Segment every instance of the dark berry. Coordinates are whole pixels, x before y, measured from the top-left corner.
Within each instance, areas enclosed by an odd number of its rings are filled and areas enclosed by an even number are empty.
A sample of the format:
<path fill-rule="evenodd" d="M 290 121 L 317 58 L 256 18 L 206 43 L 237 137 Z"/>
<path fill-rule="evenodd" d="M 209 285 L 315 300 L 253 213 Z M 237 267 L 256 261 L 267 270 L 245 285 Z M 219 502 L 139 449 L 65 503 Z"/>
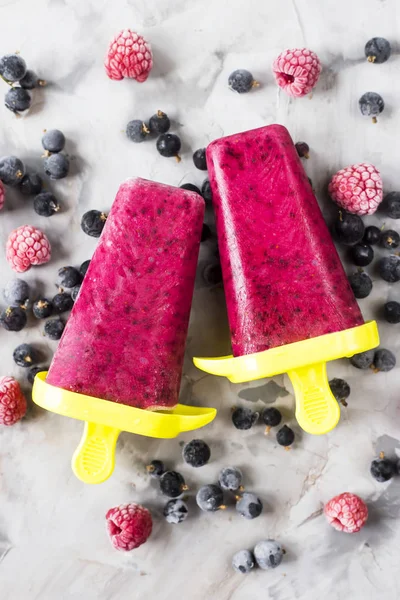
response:
<path fill-rule="evenodd" d="M 390 192 L 385 196 L 381 205 L 379 209 L 389 217 L 393 219 L 400 219 L 400 192 Z"/>
<path fill-rule="evenodd" d="M 394 476 L 395 472 L 395 466 L 394 462 L 384 457 L 383 453 L 381 453 L 379 458 L 372 461 L 370 467 L 370 472 L 374 479 L 379 482 L 385 482 L 390 480 Z"/>
<path fill-rule="evenodd" d="M 206 202 L 209 206 L 212 202 L 212 192 L 210 183 L 208 179 L 205 179 L 202 185 L 201 192 L 201 194 Z"/>
<path fill-rule="evenodd" d="M 90 264 L 90 259 L 89 259 L 85 261 L 80 265 L 79 271 L 83 277 L 85 276 Z"/>
<path fill-rule="evenodd" d="M 21 160 L 14 156 L 8 156 L 0 158 L 0 178 L 3 183 L 7 185 L 13 186 L 17 186 L 23 178 L 25 171 L 24 165 Z"/>
<path fill-rule="evenodd" d="M 22 88 L 18 87 L 14 87 L 9 89 L 5 96 L 5 106 L 11 111 L 15 113 L 22 112 L 30 108 L 31 101 L 31 97 L 28 91 Z"/>
<path fill-rule="evenodd" d="M 179 497 L 183 492 L 187 490 L 188 488 L 183 477 L 180 473 L 173 471 L 166 471 L 161 475 L 160 480 L 160 489 L 163 494 L 171 498 Z"/>
<path fill-rule="evenodd" d="M 374 253 L 373 249 L 370 245 L 360 242 L 350 248 L 349 254 L 352 261 L 356 266 L 364 267 L 371 263 L 374 257 Z"/>
<path fill-rule="evenodd" d="M 194 192 L 200 195 L 201 195 L 201 193 L 200 189 L 196 186 L 192 184 L 188 183 L 189 184 L 184 184 L 179 187 L 182 189 L 183 189 Z"/>
<path fill-rule="evenodd" d="M 13 355 L 14 362 L 21 367 L 30 367 L 34 365 L 38 362 L 39 356 L 37 350 L 28 344 L 25 343 L 20 345 L 14 350 Z"/>
<path fill-rule="evenodd" d="M 243 477 L 241 470 L 236 467 L 226 467 L 221 470 L 219 477 L 219 483 L 220 487 L 224 490 L 233 491 L 243 491 L 242 481 Z"/>
<path fill-rule="evenodd" d="M 76 301 L 79 294 L 81 288 L 81 284 L 74 286 L 71 290 L 71 297 L 73 302 L 75 302 Z"/>
<path fill-rule="evenodd" d="M 32 196 L 36 195 L 40 193 L 42 189 L 42 178 L 36 173 L 26 173 L 22 178 L 19 184 L 19 188 L 22 194 L 28 196 Z"/>
<path fill-rule="evenodd" d="M 359 100 L 359 105 L 361 113 L 365 116 L 372 117 L 372 120 L 375 124 L 377 121 L 377 117 L 384 109 L 384 101 L 382 97 L 378 94 L 374 92 L 366 92 Z"/>
<path fill-rule="evenodd" d="M 238 407 L 233 409 L 232 414 L 232 420 L 233 424 L 237 429 L 242 430 L 247 430 L 251 428 L 257 421 L 260 413 L 254 411 L 249 408 L 245 407 Z"/>
<path fill-rule="evenodd" d="M 205 266 L 202 272 L 202 277 L 204 281 L 207 286 L 213 286 L 221 283 L 222 279 L 222 271 L 220 263 L 216 261 L 205 265 Z"/>
<path fill-rule="evenodd" d="M 157 140 L 156 145 L 157 149 L 161 156 L 166 157 L 175 157 L 179 161 L 181 160 L 179 154 L 181 146 L 181 140 L 177 135 L 169 133 L 164 133 L 166 134 L 161 134 Z"/>
<path fill-rule="evenodd" d="M 153 477 L 155 478 L 159 478 L 165 471 L 164 463 L 160 460 L 152 460 L 146 467 L 147 472 Z"/>
<path fill-rule="evenodd" d="M 188 507 L 184 500 L 177 498 L 179 499 L 172 499 L 168 501 L 163 510 L 163 514 L 167 522 L 173 524 L 178 524 L 182 522 L 187 519 L 188 513 Z"/>
<path fill-rule="evenodd" d="M 195 439 L 184 445 L 183 449 L 182 454 L 184 461 L 194 467 L 199 467 L 203 466 L 208 463 L 211 453 L 209 446 L 202 440 L 198 439 Z"/>
<path fill-rule="evenodd" d="M 384 372 L 389 372 L 395 367 L 396 363 L 396 358 L 394 354 L 389 350 L 382 348 L 383 349 L 378 349 L 375 353 L 373 362 L 373 366 L 375 371 Z"/>
<path fill-rule="evenodd" d="M 339 211 L 338 217 L 334 226 L 338 241 L 346 245 L 353 245 L 361 241 L 363 237 L 365 228 L 362 220 L 359 216 L 345 212 Z"/>
<path fill-rule="evenodd" d="M 170 120 L 166 113 L 165 113 L 158 109 L 157 113 L 152 116 L 149 121 L 149 129 L 151 133 L 159 135 L 162 134 L 167 133 L 171 125 Z"/>
<path fill-rule="evenodd" d="M 364 370 L 370 368 L 373 362 L 374 358 L 375 350 L 370 350 L 363 352 L 359 353 L 350 358 L 350 363 L 354 366 L 359 369 L 363 369 Z"/>
<path fill-rule="evenodd" d="M 339 378 L 335 378 L 329 381 L 329 385 L 332 393 L 338 402 L 347 407 L 347 403 L 346 401 L 350 394 L 350 387 L 348 383 L 344 380 Z"/>
<path fill-rule="evenodd" d="M 388 40 L 384 38 L 380 37 L 374 37 L 367 42 L 365 46 L 365 55 L 367 58 L 368 62 L 379 64 L 386 62 L 390 56 L 391 52 L 391 46 Z"/>
<path fill-rule="evenodd" d="M 296 142 L 295 147 L 299 156 L 299 157 L 308 159 L 310 150 L 308 144 L 305 142 Z"/>
<path fill-rule="evenodd" d="M 39 319 L 49 318 L 53 313 L 53 306 L 50 300 L 44 298 L 40 298 L 34 302 L 32 308 L 34 316 Z"/>
<path fill-rule="evenodd" d="M 0 315 L 0 325 L 5 329 L 9 331 L 20 331 L 25 327 L 27 323 L 27 319 L 26 310 L 18 306 L 11 306 L 2 311 Z"/>
<path fill-rule="evenodd" d="M 285 425 L 277 432 L 276 437 L 276 439 L 278 444 L 287 448 L 293 444 L 295 437 L 293 430 L 286 425 Z"/>
<path fill-rule="evenodd" d="M 19 84 L 23 89 L 31 90 L 37 87 L 42 87 L 46 85 L 46 81 L 38 78 L 38 77 L 34 71 L 28 69 L 25 74 L 23 78 L 19 80 Z"/>
<path fill-rule="evenodd" d="M 74 302 L 70 294 L 64 292 L 60 292 L 53 297 L 52 301 L 54 314 L 61 314 L 68 311 L 72 309 Z"/>
<path fill-rule="evenodd" d="M 203 242 L 207 240 L 212 236 L 210 228 L 207 224 L 203 224 L 201 236 L 201 242 Z"/>
<path fill-rule="evenodd" d="M 267 427 L 267 431 L 272 427 L 278 426 L 282 420 L 282 416 L 279 410 L 274 407 L 268 407 L 263 410 L 261 414 L 261 418 L 264 423 Z"/>
<path fill-rule="evenodd" d="M 279 543 L 271 539 L 261 541 L 255 546 L 254 551 L 254 555 L 257 566 L 262 569 L 265 570 L 273 569 L 279 566 L 282 561 L 285 551 Z"/>
<path fill-rule="evenodd" d="M 254 568 L 255 564 L 255 560 L 254 556 L 252 552 L 248 550 L 240 550 L 233 555 L 232 562 L 232 566 L 234 570 L 238 573 L 242 574 L 246 574 L 250 572 Z"/>
<path fill-rule="evenodd" d="M 241 94 L 249 92 L 252 88 L 258 86 L 258 82 L 254 80 L 253 75 L 248 71 L 244 69 L 238 69 L 231 73 L 228 80 L 228 84 L 231 90 L 235 91 Z"/>
<path fill-rule="evenodd" d="M 33 385 L 34 381 L 36 375 L 41 372 L 48 371 L 48 366 L 43 366 L 39 367 L 31 367 L 27 373 L 27 379 L 30 384 Z"/>
<path fill-rule="evenodd" d="M 369 226 L 365 228 L 365 230 L 363 238 L 363 242 L 371 246 L 378 244 L 380 240 L 381 236 L 381 231 L 378 227 L 374 226 Z"/>
<path fill-rule="evenodd" d="M 225 509 L 224 501 L 223 492 L 221 488 L 216 485 L 212 484 L 201 486 L 196 495 L 196 500 L 197 504 L 201 510 L 209 512 L 214 512 L 220 509 Z"/>
<path fill-rule="evenodd" d="M 206 150 L 205 148 L 201 148 L 197 150 L 196 150 L 193 155 L 193 161 L 195 166 L 200 170 L 207 170 L 206 154 Z"/>
<path fill-rule="evenodd" d="M 82 282 L 82 276 L 80 272 L 75 268 L 71 266 L 67 266 L 59 269 L 57 279 L 57 285 L 62 288 L 71 289 Z"/>
<path fill-rule="evenodd" d="M 383 247 L 387 249 L 392 249 L 397 248 L 400 244 L 400 236 L 396 231 L 392 230 L 387 230 L 382 232 L 380 242 L 382 247 Z"/>
<path fill-rule="evenodd" d="M 81 228 L 87 235 L 98 238 L 101 234 L 103 230 L 107 217 L 106 213 L 96 210 L 90 210 L 83 215 L 81 221 Z"/>
<path fill-rule="evenodd" d="M 44 170 L 46 174 L 50 179 L 57 180 L 64 178 L 68 175 L 69 169 L 69 159 L 63 154 L 52 154 L 44 160 Z"/>
<path fill-rule="evenodd" d="M 389 323 L 394 324 L 400 323 L 400 303 L 395 301 L 388 301 L 384 306 L 384 316 L 385 320 Z"/>
<path fill-rule="evenodd" d="M 15 279 L 8 282 L 3 291 L 4 297 L 10 306 L 18 306 L 23 305 L 29 300 L 30 290 L 28 283 L 23 280 L 19 279 Z"/>
<path fill-rule="evenodd" d="M 372 290 L 372 283 L 371 279 L 367 273 L 363 272 L 356 272 L 349 276 L 349 281 L 355 297 L 361 299 L 368 297 Z"/>
<path fill-rule="evenodd" d="M 45 336 L 52 340 L 59 340 L 61 337 L 64 330 L 65 326 L 64 322 L 60 319 L 53 319 L 46 322 L 44 328 L 44 332 Z"/>
<path fill-rule="evenodd" d="M 20 56 L 16 54 L 9 54 L 0 58 L 0 76 L 4 79 L 9 82 L 16 82 L 23 78 L 26 73 L 27 68 L 24 59 Z"/>
<path fill-rule="evenodd" d="M 239 514 L 245 518 L 250 520 L 258 517 L 261 513 L 263 509 L 263 505 L 261 501 L 257 496 L 257 495 L 251 492 L 244 492 L 241 497 L 237 497 L 236 510 Z"/>
<path fill-rule="evenodd" d="M 381 278 L 387 282 L 392 283 L 400 281 L 400 257 L 393 255 L 381 258 L 378 262 L 378 271 Z"/>
<path fill-rule="evenodd" d="M 126 135 L 130 141 L 132 141 L 136 143 L 140 143 L 144 141 L 149 134 L 150 130 L 143 121 L 139 120 L 131 120 L 126 127 Z"/>
<path fill-rule="evenodd" d="M 60 210 L 60 206 L 56 198 L 51 192 L 44 191 L 35 196 L 33 202 L 33 206 L 36 213 L 41 216 L 48 217 L 53 215 Z"/>
<path fill-rule="evenodd" d="M 46 130 L 42 138 L 42 145 L 45 150 L 50 153 L 57 153 L 61 152 L 64 148 L 65 144 L 65 136 L 60 130 L 56 129 Z"/>

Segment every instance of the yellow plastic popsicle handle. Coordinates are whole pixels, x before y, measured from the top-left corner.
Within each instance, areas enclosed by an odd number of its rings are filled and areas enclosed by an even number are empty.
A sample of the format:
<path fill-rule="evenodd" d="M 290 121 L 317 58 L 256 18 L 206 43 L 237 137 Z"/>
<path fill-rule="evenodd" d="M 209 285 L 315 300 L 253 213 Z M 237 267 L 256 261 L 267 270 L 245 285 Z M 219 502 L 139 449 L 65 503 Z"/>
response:
<path fill-rule="evenodd" d="M 115 448 L 120 431 L 114 428 L 94 423 L 85 422 L 84 431 L 80 443 L 73 456 L 71 464 L 74 474 L 81 480 L 85 482 L 94 484 L 104 482 L 112 474 L 115 464 Z"/>

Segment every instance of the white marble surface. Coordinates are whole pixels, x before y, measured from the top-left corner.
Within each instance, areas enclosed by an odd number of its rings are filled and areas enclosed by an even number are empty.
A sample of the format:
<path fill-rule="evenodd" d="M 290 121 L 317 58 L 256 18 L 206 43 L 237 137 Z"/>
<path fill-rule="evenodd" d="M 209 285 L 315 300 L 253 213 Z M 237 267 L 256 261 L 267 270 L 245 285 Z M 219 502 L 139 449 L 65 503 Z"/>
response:
<path fill-rule="evenodd" d="M 230 408 L 234 403 L 261 407 L 276 399 L 289 422 L 293 422 L 293 399 L 288 381 L 282 377 L 249 385 L 235 385 L 200 373 L 190 364 L 193 354 L 219 354 L 227 349 L 226 324 L 222 289 L 208 289 L 198 282 L 193 305 L 182 398 L 220 408 L 217 420 L 199 434 L 212 445 L 211 463 L 198 471 L 182 465 L 179 440 L 161 442 L 123 433 L 118 445 L 116 470 L 111 479 L 98 487 L 85 486 L 73 476 L 68 462 L 81 434 L 82 424 L 31 407 L 26 418 L 14 427 L 0 429 L 0 596 L 2 600 L 116 600 L 129 599 L 252 600 L 374 599 L 397 600 L 400 596 L 397 560 L 400 535 L 400 480 L 378 485 L 369 475 L 369 462 L 377 450 L 400 451 L 398 370 L 386 374 L 360 373 L 343 360 L 329 366 L 329 375 L 346 377 L 353 390 L 337 430 L 320 438 L 299 433 L 293 451 L 286 452 L 258 430 L 237 432 L 230 423 Z M 395 42 L 400 30 L 400 15 L 396 0 L 285 0 L 265 2 L 258 0 L 164 0 L 0 0 L 0 54 L 19 50 L 30 65 L 52 84 L 35 94 L 32 109 L 19 120 L 0 106 L 0 154 L 17 154 L 31 166 L 40 165 L 42 129 L 58 127 L 68 136 L 67 151 L 74 157 L 71 177 L 51 185 L 63 204 L 62 213 L 47 220 L 36 215 L 27 201 L 10 192 L 0 219 L 1 245 L 12 228 L 28 222 L 43 227 L 56 248 L 51 263 L 26 274 L 36 289 L 52 293 L 57 269 L 64 264 L 78 264 L 91 256 L 96 242 L 79 231 L 80 215 L 90 208 L 108 209 L 121 181 L 134 174 L 173 184 L 202 181 L 202 174 L 192 166 L 191 151 L 222 135 L 275 122 L 286 124 L 295 139 L 307 139 L 313 152 L 306 166 L 320 200 L 329 213 L 324 190 L 330 173 L 353 162 L 371 161 L 381 170 L 386 191 L 400 188 L 398 157 L 400 58 L 396 53 L 385 65 L 370 65 L 363 58 L 363 47 L 368 38 L 380 34 Z M 233 463 L 243 468 L 248 489 L 258 491 L 268 509 L 254 522 L 242 521 L 233 508 L 216 514 L 200 514 L 191 498 L 191 516 L 183 526 L 168 526 L 159 515 L 164 502 L 144 473 L 144 463 L 153 457 L 164 457 L 170 466 L 181 469 L 194 492 L 199 484 L 214 481 L 221 465 Z M 110 37 L 126 26 L 144 34 L 154 47 L 155 68 L 143 86 L 132 81 L 114 82 L 106 78 L 101 62 Z M 270 68 L 273 59 L 283 48 L 307 45 L 318 53 L 325 68 L 312 99 L 291 100 L 275 88 Z M 154 510 L 154 531 L 147 545 L 126 555 L 113 551 L 105 533 L 104 516 L 108 507 L 131 501 L 142 502 Z M 128 119 L 148 117 L 159 108 L 171 115 L 185 147 L 181 164 L 159 157 L 152 142 L 134 146 L 121 133 Z M 368 525 L 357 535 L 349 536 L 330 529 L 319 512 L 322 502 L 347 489 L 367 499 L 371 514 Z M 265 537 L 278 537 L 288 550 L 284 565 L 272 573 L 257 571 L 245 578 L 230 571 L 231 554 Z M 24 379 L 24 374 L 12 361 L 12 348 L 25 341 L 40 343 L 49 360 L 56 344 L 43 340 L 40 325 L 16 334 L 0 331 L 1 373 Z M 358 114 L 357 98 L 368 89 L 381 93 L 388 106 L 375 127 Z M 227 88 L 228 73 L 239 67 L 248 68 L 262 84 L 256 92 L 239 97 Z M 399 289 L 376 281 L 370 298 L 361 302 L 365 318 L 376 317 L 385 299 L 399 297 Z M 398 353 L 398 328 L 379 323 L 383 344 Z M 14 276 L 0 252 L 1 284 Z M 211 244 L 202 249 L 202 261 L 214 250 Z M 384 222 L 373 216 L 367 222 Z"/>

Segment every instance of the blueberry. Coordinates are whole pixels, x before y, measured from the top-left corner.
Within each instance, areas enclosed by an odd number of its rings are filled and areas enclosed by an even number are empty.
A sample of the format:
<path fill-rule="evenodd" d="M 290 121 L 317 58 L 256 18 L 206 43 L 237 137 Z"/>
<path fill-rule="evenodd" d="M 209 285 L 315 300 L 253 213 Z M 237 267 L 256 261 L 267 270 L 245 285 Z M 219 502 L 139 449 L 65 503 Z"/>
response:
<path fill-rule="evenodd" d="M 378 227 L 374 226 L 369 226 L 365 228 L 365 230 L 363 238 L 363 242 L 371 246 L 378 244 L 380 240 L 381 236 L 381 231 Z M 400 218 L 400 214 L 399 212 L 399 216 Z M 400 204 L 399 207 L 400 209 Z"/>
<path fill-rule="evenodd" d="M 211 236 L 212 235 L 210 227 L 206 224 L 203 224 L 201 236 L 201 242 L 203 242 L 209 239 Z"/>
<path fill-rule="evenodd" d="M 80 265 L 79 271 L 83 277 L 85 276 L 90 264 L 90 259 L 89 259 L 85 261 Z"/>
<path fill-rule="evenodd" d="M 237 429 L 242 430 L 247 430 L 251 428 L 257 421 L 260 413 L 254 411 L 249 408 L 245 407 L 238 407 L 233 409 L 232 414 L 232 420 L 233 424 Z"/>
<path fill-rule="evenodd" d="M 389 372 L 395 367 L 396 363 L 396 358 L 394 354 L 389 350 L 382 348 L 383 349 L 378 349 L 375 353 L 373 362 L 374 370 L 381 372 Z"/>
<path fill-rule="evenodd" d="M 212 484 L 201 486 L 196 495 L 196 500 L 197 504 L 201 510 L 209 512 L 214 512 L 220 509 L 225 509 L 224 501 L 223 492 L 221 488 L 217 485 Z"/>
<path fill-rule="evenodd" d="M 166 134 L 161 134 L 157 140 L 156 145 L 157 149 L 161 156 L 166 157 L 175 157 L 179 163 L 180 159 L 179 153 L 181 146 L 181 140 L 177 135 L 169 133 L 164 133 Z"/>
<path fill-rule="evenodd" d="M 54 180 L 58 180 L 64 178 L 68 175 L 69 169 L 69 159 L 63 154 L 52 154 L 44 160 L 44 170 L 46 174 L 50 179 Z"/>
<path fill-rule="evenodd" d="M 186 520 L 188 513 L 188 507 L 186 503 L 181 499 L 173 499 L 168 501 L 163 510 L 163 514 L 167 522 L 173 524 L 178 524 Z"/>
<path fill-rule="evenodd" d="M 207 170 L 206 154 L 206 150 L 205 148 L 201 148 L 197 150 L 196 150 L 193 155 L 193 160 L 195 167 L 199 169 L 200 170 Z"/>
<path fill-rule="evenodd" d="M 384 38 L 380 37 L 374 37 L 367 42 L 365 46 L 365 55 L 367 58 L 368 62 L 379 64 L 386 62 L 389 58 L 391 53 L 391 46 L 388 40 Z"/>
<path fill-rule="evenodd" d="M 14 350 L 13 355 L 14 362 L 21 367 L 29 367 L 33 365 L 39 361 L 39 356 L 37 350 L 30 345 L 26 343 L 20 345 Z"/>
<path fill-rule="evenodd" d="M 5 329 L 9 331 L 21 331 L 25 327 L 27 323 L 27 319 L 26 310 L 18 306 L 11 306 L 2 311 L 0 315 L 0 325 Z"/>
<path fill-rule="evenodd" d="M 360 242 L 350 248 L 349 254 L 352 261 L 356 266 L 364 267 L 371 263 L 374 257 L 374 253 L 373 248 L 369 245 L 365 243 Z"/>
<path fill-rule="evenodd" d="M 267 427 L 266 432 L 272 427 L 278 426 L 282 420 L 282 416 L 279 410 L 274 407 L 268 407 L 263 410 L 261 414 L 261 418 L 264 423 Z"/>
<path fill-rule="evenodd" d="M 256 545 L 254 549 L 254 556 L 257 564 L 260 568 L 264 570 L 276 568 L 282 562 L 283 556 L 285 552 L 279 543 L 274 540 L 263 540 Z"/>
<path fill-rule="evenodd" d="M 387 282 L 392 283 L 400 281 L 400 257 L 393 255 L 381 258 L 378 262 L 378 271 L 381 278 Z"/>
<path fill-rule="evenodd" d="M 18 185 L 23 177 L 25 172 L 25 168 L 21 160 L 14 156 L 8 156 L 0 158 L 0 178 L 3 183 L 7 185 L 14 186 Z"/>
<path fill-rule="evenodd" d="M 5 299 L 10 306 L 18 306 L 23 305 L 29 300 L 30 290 L 28 283 L 23 280 L 19 279 L 14 279 L 7 283 L 4 289 L 3 294 Z"/>
<path fill-rule="evenodd" d="M 200 195 L 201 195 L 201 193 L 200 189 L 196 186 L 192 184 L 188 183 L 189 184 L 184 184 L 179 187 L 182 189 L 183 189 L 194 192 Z"/>
<path fill-rule="evenodd" d="M 166 113 L 165 113 L 158 109 L 157 113 L 152 116 L 149 121 L 149 129 L 151 133 L 156 134 L 162 134 L 167 133 L 171 125 L 170 120 Z"/>
<path fill-rule="evenodd" d="M 183 492 L 187 490 L 188 488 L 183 477 L 180 473 L 173 471 L 166 471 L 161 475 L 160 480 L 160 489 L 163 494 L 171 498 L 179 497 Z"/>
<path fill-rule="evenodd" d="M 103 230 L 107 217 L 106 213 L 95 210 L 90 210 L 83 215 L 81 221 L 81 227 L 83 232 L 90 236 L 98 238 L 101 234 Z"/>
<path fill-rule="evenodd" d="M 310 150 L 308 144 L 305 142 L 296 142 L 295 147 L 299 156 L 299 157 L 308 159 Z"/>
<path fill-rule="evenodd" d="M 374 360 L 375 350 L 370 350 L 356 354 L 350 358 L 350 363 L 355 367 L 359 369 L 363 369 L 364 370 L 370 368 Z"/>
<path fill-rule="evenodd" d="M 66 140 L 64 134 L 60 130 L 56 129 L 50 130 L 45 130 L 44 134 L 42 138 L 42 145 L 45 150 L 50 153 L 57 153 L 61 152 L 64 148 Z"/>
<path fill-rule="evenodd" d="M 212 202 L 212 192 L 210 183 L 208 179 L 205 179 L 202 185 L 201 191 L 201 195 L 202 195 L 206 203 L 206 204 L 210 205 Z"/>
<path fill-rule="evenodd" d="M 193 467 L 199 467 L 203 466 L 208 463 L 211 453 L 209 446 L 202 440 L 198 439 L 194 439 L 184 445 L 183 449 L 182 454 L 184 461 Z"/>
<path fill-rule="evenodd" d="M 370 472 L 374 479 L 379 482 L 384 482 L 388 481 L 392 478 L 395 473 L 396 468 L 394 462 L 384 457 L 382 452 L 379 457 L 371 462 L 370 468 Z"/>
<path fill-rule="evenodd" d="M 375 124 L 377 121 L 377 117 L 384 109 L 384 101 L 382 97 L 378 94 L 374 92 L 366 92 L 359 100 L 359 104 L 360 110 L 363 115 L 372 117 L 372 120 Z"/>
<path fill-rule="evenodd" d="M 359 216 L 341 211 L 339 211 L 339 214 L 334 226 L 338 241 L 346 245 L 353 245 L 361 241 L 363 237 L 365 228 L 362 220 Z"/>
<path fill-rule="evenodd" d="M 222 273 L 221 266 L 218 260 L 213 262 L 206 264 L 202 272 L 202 277 L 204 281 L 207 286 L 213 286 L 221 283 L 222 279 Z"/>
<path fill-rule="evenodd" d="M 230 466 L 222 469 L 219 475 L 219 483 L 220 487 L 224 490 L 236 492 L 237 491 L 243 491 L 242 481 L 243 477 L 242 473 L 240 469 L 236 467 Z"/>
<path fill-rule="evenodd" d="M 244 492 L 241 497 L 237 497 L 236 509 L 239 514 L 245 518 L 250 520 L 258 517 L 261 513 L 263 509 L 263 505 L 261 501 L 257 496 L 257 495 L 251 492 Z"/>
<path fill-rule="evenodd" d="M 393 219 L 400 219 L 400 192 L 389 192 L 384 198 L 382 204 L 380 208 L 382 212 L 383 212 L 389 217 Z"/>
<path fill-rule="evenodd" d="M 38 373 L 48 370 L 48 366 L 44 366 L 38 367 L 31 367 L 27 373 L 27 379 L 30 384 L 33 385 L 35 377 Z"/>
<path fill-rule="evenodd" d="M 60 206 L 56 198 L 51 192 L 44 191 L 35 196 L 33 202 L 33 206 L 36 213 L 41 216 L 48 217 L 53 215 L 60 210 Z"/>
<path fill-rule="evenodd" d="M 40 193 L 42 189 L 42 178 L 36 173 L 26 173 L 22 178 L 19 183 L 19 188 L 22 194 L 28 196 L 32 196 L 36 195 Z"/>
<path fill-rule="evenodd" d="M 72 309 L 74 302 L 70 294 L 64 292 L 60 292 L 54 296 L 52 300 L 53 310 L 54 314 L 61 314 L 68 311 Z"/>
<path fill-rule="evenodd" d="M 255 563 L 255 559 L 253 553 L 248 550 L 240 550 L 233 555 L 232 562 L 232 566 L 234 570 L 238 573 L 245 574 L 249 573 L 254 567 Z"/>
<path fill-rule="evenodd" d="M 394 324 L 400 323 L 400 303 L 395 301 L 388 301 L 384 306 L 384 316 L 385 320 L 389 323 Z"/>
<path fill-rule="evenodd" d="M 277 443 L 287 448 L 293 444 L 295 437 L 293 430 L 286 425 L 285 425 L 277 432 L 276 437 Z"/>
<path fill-rule="evenodd" d="M 361 299 L 368 297 L 372 290 L 372 282 L 368 274 L 364 272 L 356 272 L 349 276 L 350 285 L 356 298 Z"/>
<path fill-rule="evenodd" d="M 400 245 L 400 236 L 396 231 L 392 230 L 387 230 L 382 232 L 380 242 L 381 246 L 387 249 L 391 249 L 396 248 Z"/>
<path fill-rule="evenodd" d="M 37 87 L 42 87 L 46 85 L 46 81 L 39 79 L 34 71 L 28 69 L 25 74 L 23 78 L 19 80 L 19 84 L 23 89 L 31 90 Z"/>
<path fill-rule="evenodd" d="M 248 71 L 244 69 L 238 69 L 231 73 L 228 79 L 228 85 L 230 89 L 237 92 L 241 94 L 249 92 L 252 88 L 258 86 L 258 82 L 254 80 L 253 75 Z"/>
<path fill-rule="evenodd" d="M 329 381 L 329 385 L 332 393 L 338 402 L 347 407 L 347 403 L 346 401 L 350 394 L 350 387 L 348 383 L 344 380 L 339 378 L 335 378 Z"/>
<path fill-rule="evenodd" d="M 165 468 L 164 463 L 160 460 L 152 460 L 146 467 L 147 472 L 153 477 L 155 478 L 159 478 L 165 472 Z"/>
<path fill-rule="evenodd" d="M 34 302 L 32 308 L 34 316 L 39 319 L 49 318 L 53 313 L 53 306 L 50 300 L 44 298 L 40 298 Z"/>
<path fill-rule="evenodd" d="M 126 127 L 126 135 L 130 141 L 132 141 L 136 143 L 140 143 L 144 141 L 150 132 L 148 128 L 144 122 L 140 120 L 131 120 Z"/>
<path fill-rule="evenodd" d="M 25 76 L 27 70 L 25 61 L 19 55 L 15 54 L 9 54 L 0 58 L 0 76 L 4 79 L 9 82 L 17 82 Z"/>
<path fill-rule="evenodd" d="M 59 340 L 61 337 L 64 330 L 65 326 L 64 322 L 60 319 L 53 319 L 46 322 L 44 328 L 44 335 L 51 340 Z"/>
<path fill-rule="evenodd" d="M 81 284 L 74 286 L 71 290 L 71 297 L 73 302 L 75 302 L 76 301 L 79 294 L 81 288 Z"/>
<path fill-rule="evenodd" d="M 9 89 L 5 96 L 5 106 L 11 111 L 15 113 L 22 112 L 30 108 L 31 101 L 31 97 L 28 91 L 22 88 L 18 87 L 13 88 Z"/>
<path fill-rule="evenodd" d="M 82 276 L 80 272 L 75 268 L 71 266 L 67 266 L 59 269 L 57 279 L 57 285 L 62 288 L 71 289 L 75 286 L 80 284 L 82 280 Z"/>

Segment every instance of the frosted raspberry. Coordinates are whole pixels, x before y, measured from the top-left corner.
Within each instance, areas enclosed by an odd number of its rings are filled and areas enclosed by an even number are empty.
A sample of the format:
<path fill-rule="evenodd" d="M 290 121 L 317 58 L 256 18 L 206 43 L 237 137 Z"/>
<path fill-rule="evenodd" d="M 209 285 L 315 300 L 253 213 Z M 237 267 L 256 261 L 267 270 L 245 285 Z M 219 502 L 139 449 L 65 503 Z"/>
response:
<path fill-rule="evenodd" d="M 0 378 L 0 424 L 3 425 L 10 426 L 14 424 L 18 421 L 25 415 L 27 408 L 26 400 L 21 390 L 19 383 L 12 377 L 5 376 Z"/>
<path fill-rule="evenodd" d="M 356 495 L 351 493 L 345 492 L 331 499 L 324 507 L 324 512 L 329 522 L 336 530 L 348 533 L 354 533 L 359 531 L 364 525 L 368 517 L 368 509 L 364 501 Z"/>
<path fill-rule="evenodd" d="M 0 180 L 0 209 L 1 211 L 4 206 L 5 198 L 5 191 L 3 183 Z"/>
<path fill-rule="evenodd" d="M 112 544 L 117 550 L 129 551 L 134 549 L 145 543 L 152 531 L 152 519 L 150 511 L 141 505 L 132 503 L 118 506 L 110 509 L 106 514 L 107 526 L 108 532 L 110 536 Z"/>
<path fill-rule="evenodd" d="M 144 82 L 147 78 L 153 66 L 153 58 L 150 44 L 141 36 L 128 28 L 119 32 L 110 43 L 104 65 L 109 78 L 115 80 L 120 80 L 126 77 L 135 79 L 139 82 Z"/>
<path fill-rule="evenodd" d="M 6 248 L 6 257 L 13 270 L 17 272 L 22 272 L 26 271 L 33 265 L 38 265 L 43 264 L 49 261 L 51 257 L 51 248 L 49 240 L 42 231 L 32 226 L 26 225 L 18 228 L 11 232 L 7 241 Z"/>
<path fill-rule="evenodd" d="M 322 68 L 319 58 L 315 53 L 305 47 L 301 49 L 290 49 L 283 52 L 276 58 L 273 64 L 273 70 L 277 84 L 286 91 L 289 96 L 300 97 L 309 94 L 317 82 Z"/>
<path fill-rule="evenodd" d="M 383 198 L 382 181 L 380 173 L 373 165 L 366 163 L 352 165 L 337 172 L 332 178 L 328 186 L 328 190 L 332 200 L 347 211 L 354 214 L 360 215 L 370 215 L 375 213 Z"/>

